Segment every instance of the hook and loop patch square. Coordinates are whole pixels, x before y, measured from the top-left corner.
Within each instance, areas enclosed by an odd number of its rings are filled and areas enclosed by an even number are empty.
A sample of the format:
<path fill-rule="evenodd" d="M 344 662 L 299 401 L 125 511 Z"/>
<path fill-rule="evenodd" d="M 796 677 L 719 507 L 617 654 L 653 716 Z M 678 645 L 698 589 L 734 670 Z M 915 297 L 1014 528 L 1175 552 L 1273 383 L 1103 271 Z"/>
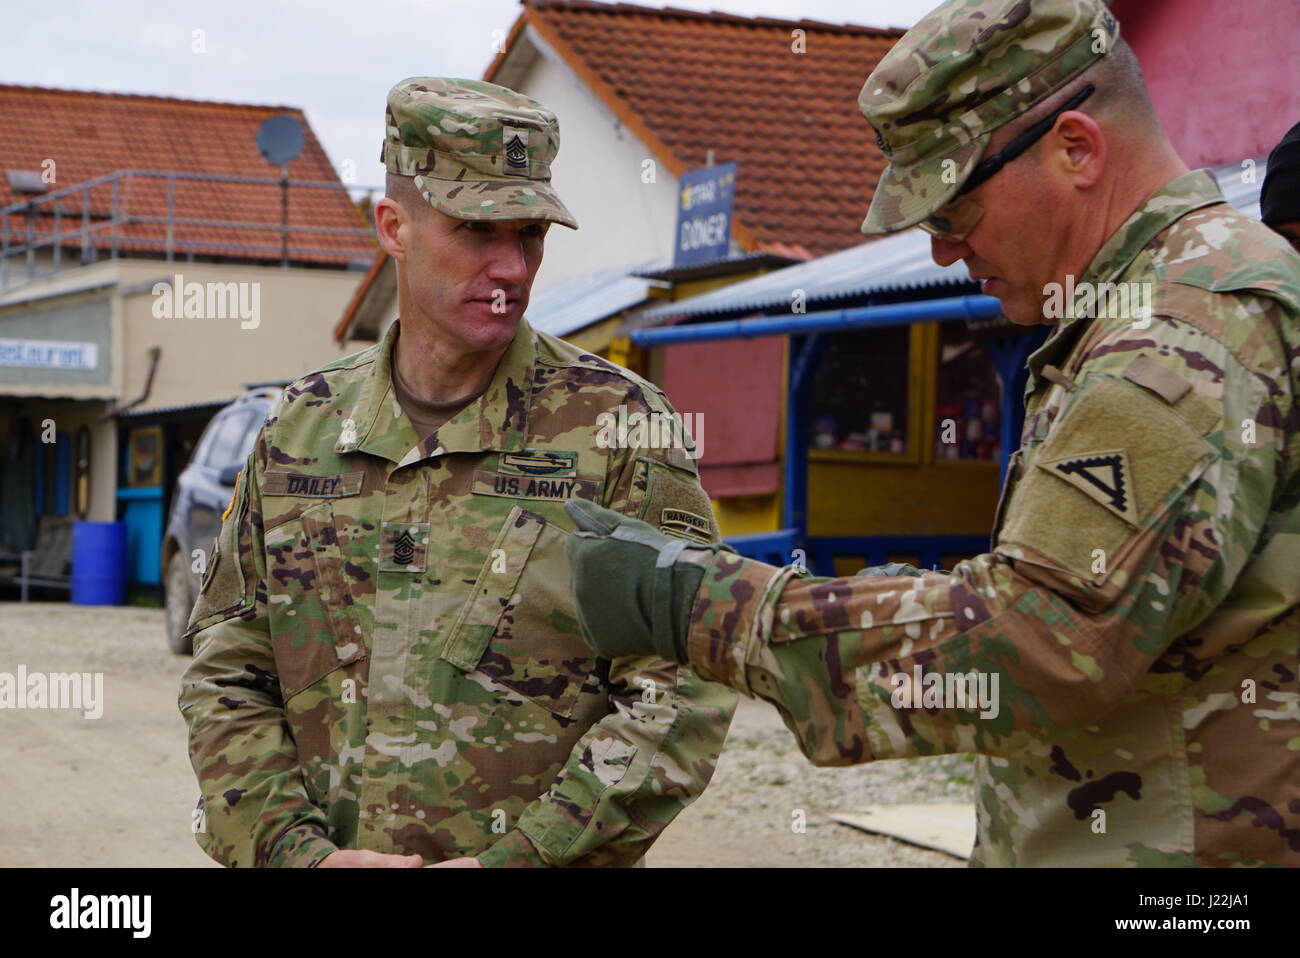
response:
<path fill-rule="evenodd" d="M 1039 561 L 1069 572 L 1087 581 L 1102 582 L 1110 573 L 1093 571 L 1098 550 L 1107 557 L 1105 569 L 1114 570 L 1141 532 L 1161 522 L 1179 498 L 1198 480 L 1217 453 L 1196 427 L 1155 394 L 1124 379 L 1101 373 L 1087 374 L 1035 454 L 1022 449 L 1025 470 L 1009 497 L 999 543 L 1023 547 Z"/>

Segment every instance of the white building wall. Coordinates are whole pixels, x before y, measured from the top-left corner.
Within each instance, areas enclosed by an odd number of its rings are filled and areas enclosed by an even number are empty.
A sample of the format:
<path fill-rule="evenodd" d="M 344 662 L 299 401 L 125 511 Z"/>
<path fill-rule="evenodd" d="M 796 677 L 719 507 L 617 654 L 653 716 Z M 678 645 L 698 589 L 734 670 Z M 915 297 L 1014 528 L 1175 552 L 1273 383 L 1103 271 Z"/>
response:
<path fill-rule="evenodd" d="M 671 260 L 677 201 L 677 181 L 652 155 L 648 148 L 616 118 L 562 61 L 546 48 L 514 88 L 538 100 L 557 115 L 561 136 L 560 150 L 552 168 L 552 182 L 560 197 L 580 223 L 576 232 L 555 224 L 548 233 L 544 260 L 534 284 L 534 295 L 562 279 L 608 267 L 634 264 L 653 259 Z M 654 159 L 654 182 L 642 182 L 643 163 Z"/>

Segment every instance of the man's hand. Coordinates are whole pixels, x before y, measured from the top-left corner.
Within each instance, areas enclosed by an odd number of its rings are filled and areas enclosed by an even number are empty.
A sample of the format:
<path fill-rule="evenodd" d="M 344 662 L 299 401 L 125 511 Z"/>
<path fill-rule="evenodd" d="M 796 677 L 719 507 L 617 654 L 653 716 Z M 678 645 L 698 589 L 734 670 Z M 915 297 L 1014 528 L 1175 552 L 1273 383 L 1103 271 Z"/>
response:
<path fill-rule="evenodd" d="M 401 867 L 416 868 L 422 865 L 422 857 L 417 854 L 406 856 L 374 852 L 369 850 L 339 850 L 332 853 L 318 863 L 317 868 L 370 868 Z"/>
<path fill-rule="evenodd" d="M 565 503 L 565 511 L 580 530 L 567 538 L 565 547 L 580 626 L 587 641 L 600 656 L 653 655 L 684 664 L 688 659 L 686 648 L 691 612 L 705 569 L 694 563 L 676 561 L 687 547 L 716 550 L 725 546 L 693 543 L 663 535 L 648 524 L 584 500 L 572 499 Z"/>
<path fill-rule="evenodd" d="M 476 857 L 462 857 L 424 866 L 426 868 L 450 867 L 455 868 L 482 868 L 483 866 Z"/>

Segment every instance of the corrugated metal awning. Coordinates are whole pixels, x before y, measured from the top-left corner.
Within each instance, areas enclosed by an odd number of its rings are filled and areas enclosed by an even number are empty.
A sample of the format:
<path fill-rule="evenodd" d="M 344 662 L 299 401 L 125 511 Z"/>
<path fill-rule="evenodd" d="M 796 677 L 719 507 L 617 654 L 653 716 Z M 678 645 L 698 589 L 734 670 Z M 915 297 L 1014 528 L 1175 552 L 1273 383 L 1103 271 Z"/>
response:
<path fill-rule="evenodd" d="M 650 261 L 627 266 L 606 268 L 562 280 L 530 300 L 526 315 L 532 327 L 558 337 L 586 327 L 646 301 L 653 283 L 637 274 L 664 268 L 663 261 Z"/>
<path fill-rule="evenodd" d="M 200 413 L 206 411 L 214 412 L 231 403 L 233 399 L 225 399 L 140 410 L 133 410 L 117 413 L 117 418 L 123 420 L 144 419 L 152 417 L 167 417 L 189 413 Z"/>

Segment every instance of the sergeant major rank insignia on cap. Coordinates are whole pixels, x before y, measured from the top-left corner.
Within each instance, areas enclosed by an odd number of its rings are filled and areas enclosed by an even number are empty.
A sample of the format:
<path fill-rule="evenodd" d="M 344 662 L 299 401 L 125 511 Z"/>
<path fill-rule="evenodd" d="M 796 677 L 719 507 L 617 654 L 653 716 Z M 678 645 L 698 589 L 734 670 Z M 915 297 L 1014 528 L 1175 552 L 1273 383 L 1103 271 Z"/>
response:
<path fill-rule="evenodd" d="M 513 126 L 503 126 L 503 138 L 504 172 L 511 175 L 529 176 L 528 149 L 528 130 Z"/>

